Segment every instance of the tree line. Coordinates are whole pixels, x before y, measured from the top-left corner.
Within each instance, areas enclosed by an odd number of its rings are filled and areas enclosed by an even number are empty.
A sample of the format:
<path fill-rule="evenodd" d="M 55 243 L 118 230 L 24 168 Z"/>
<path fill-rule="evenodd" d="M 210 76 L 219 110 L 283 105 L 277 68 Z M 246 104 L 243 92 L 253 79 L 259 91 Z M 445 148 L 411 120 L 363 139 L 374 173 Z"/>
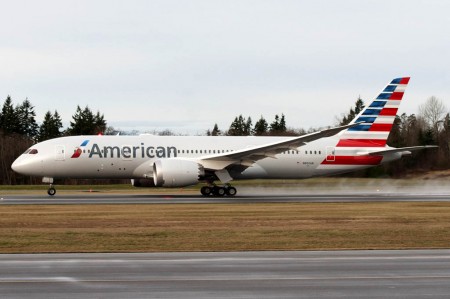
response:
<path fill-rule="evenodd" d="M 276 113 L 274 120 L 269 124 L 263 116 L 253 125 L 251 117 L 246 118 L 241 115 L 235 117 L 228 130 L 222 132 L 218 127 L 217 122 L 214 126 L 212 130 L 207 129 L 206 136 L 251 136 L 282 136 L 297 135 L 304 134 L 304 130 L 298 131 L 293 130 L 295 129 L 288 129 L 286 125 L 285 115 L 281 113 L 281 117 Z"/>
<path fill-rule="evenodd" d="M 35 143 L 62 136 L 81 135 L 112 134 L 119 132 L 108 126 L 103 114 L 99 112 L 95 113 L 87 106 L 85 108 L 77 107 L 68 128 L 63 129 L 62 119 L 57 111 L 47 111 L 42 122 L 38 124 L 36 120 L 35 108 L 28 99 L 15 105 L 9 95 L 4 102 L 0 114 L 0 184 L 23 184 L 40 182 L 40 178 L 23 177 L 14 173 L 10 167 L 13 161 L 25 150 Z M 388 140 L 388 145 L 396 147 L 402 147 L 434 144 L 440 147 L 436 150 L 416 152 L 411 158 L 404 159 L 364 171 L 358 172 L 354 175 L 363 176 L 377 176 L 384 175 L 399 176 L 404 175 L 406 171 L 424 171 L 432 169 L 450 169 L 450 118 L 447 107 L 437 97 L 430 97 L 425 103 L 420 106 L 418 115 L 413 114 L 396 116 L 395 121 Z M 277 115 L 271 123 L 262 116 L 254 124 L 250 116 L 246 118 L 241 115 L 235 117 L 228 129 L 221 131 L 216 123 L 212 130 L 207 130 L 205 135 L 212 136 L 286 136 L 301 135 L 315 130 L 294 129 L 288 128 L 285 114 Z M 337 119 L 337 125 L 344 125 L 350 122 L 364 107 L 364 101 L 359 97 L 353 107 Z M 159 135 L 174 135 L 169 130 L 165 130 Z"/>

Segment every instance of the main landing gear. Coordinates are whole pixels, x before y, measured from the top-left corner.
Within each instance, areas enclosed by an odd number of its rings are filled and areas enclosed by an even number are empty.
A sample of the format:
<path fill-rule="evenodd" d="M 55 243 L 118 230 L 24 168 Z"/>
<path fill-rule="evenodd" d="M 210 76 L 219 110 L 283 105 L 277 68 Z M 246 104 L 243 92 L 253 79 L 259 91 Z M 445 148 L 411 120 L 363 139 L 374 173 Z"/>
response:
<path fill-rule="evenodd" d="M 206 185 L 208 186 L 203 186 L 201 189 L 201 194 L 204 196 L 214 196 L 221 197 L 226 195 L 231 197 L 235 196 L 237 192 L 236 188 L 231 186 L 231 185 L 220 186 L 214 185 Z"/>

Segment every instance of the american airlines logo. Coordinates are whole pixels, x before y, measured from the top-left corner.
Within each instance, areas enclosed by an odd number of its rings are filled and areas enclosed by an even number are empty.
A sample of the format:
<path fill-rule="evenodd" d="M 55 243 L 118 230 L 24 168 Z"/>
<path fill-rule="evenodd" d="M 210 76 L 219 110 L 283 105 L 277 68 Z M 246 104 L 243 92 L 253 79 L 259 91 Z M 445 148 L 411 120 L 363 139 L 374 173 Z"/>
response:
<path fill-rule="evenodd" d="M 74 153 L 71 157 L 72 158 L 79 158 L 83 152 L 83 148 L 89 143 L 89 140 L 85 140 L 81 143 L 80 147 L 77 147 Z"/>
<path fill-rule="evenodd" d="M 147 158 L 164 158 L 177 157 L 177 151 L 176 147 L 170 146 L 165 147 L 161 146 L 145 146 L 144 142 L 137 146 L 128 145 L 116 146 L 101 146 L 94 142 L 91 147 L 87 149 L 88 157 L 91 158 L 95 157 L 98 158 L 120 158 L 124 159 Z M 71 158 L 79 158 L 83 152 L 86 152 L 86 146 L 89 142 L 89 140 L 85 140 L 75 151 Z"/>

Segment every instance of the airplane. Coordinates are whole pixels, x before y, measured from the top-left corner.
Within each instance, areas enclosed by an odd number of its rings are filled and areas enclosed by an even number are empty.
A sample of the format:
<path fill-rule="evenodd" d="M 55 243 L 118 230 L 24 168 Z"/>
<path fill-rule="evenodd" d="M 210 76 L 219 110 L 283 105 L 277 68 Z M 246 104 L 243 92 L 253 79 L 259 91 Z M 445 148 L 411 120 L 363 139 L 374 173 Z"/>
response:
<path fill-rule="evenodd" d="M 138 187 L 183 187 L 197 184 L 201 182 L 206 183 L 200 190 L 203 196 L 235 196 L 238 190 L 231 185 L 230 181 L 245 179 L 298 179 L 339 174 L 363 169 L 400 159 L 413 151 L 437 147 L 435 146 L 419 146 L 399 148 L 390 147 L 386 143 L 406 87 L 409 82 L 410 77 L 400 77 L 392 80 L 349 124 L 296 137 L 242 136 L 156 136 L 150 135 L 128 136 L 71 136 L 52 139 L 33 145 L 14 161 L 11 167 L 15 172 L 25 175 L 43 177 L 42 181 L 49 184 L 48 194 L 53 197 L 56 193 L 53 183 L 55 178 L 104 179 L 131 179 L 132 185 Z"/>

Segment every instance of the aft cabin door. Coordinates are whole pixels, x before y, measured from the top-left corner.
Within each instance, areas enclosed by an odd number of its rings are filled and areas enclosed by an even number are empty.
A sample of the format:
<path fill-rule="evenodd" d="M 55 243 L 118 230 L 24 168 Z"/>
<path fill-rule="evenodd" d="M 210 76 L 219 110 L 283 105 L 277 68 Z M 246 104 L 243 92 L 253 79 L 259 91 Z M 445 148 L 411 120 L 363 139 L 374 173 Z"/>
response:
<path fill-rule="evenodd" d="M 330 146 L 326 148 L 326 161 L 331 161 L 331 162 L 335 161 L 335 147 L 330 147 Z"/>
<path fill-rule="evenodd" d="M 58 161 L 64 161 L 65 159 L 65 146 L 61 145 L 56 145 L 55 148 L 55 160 Z"/>

